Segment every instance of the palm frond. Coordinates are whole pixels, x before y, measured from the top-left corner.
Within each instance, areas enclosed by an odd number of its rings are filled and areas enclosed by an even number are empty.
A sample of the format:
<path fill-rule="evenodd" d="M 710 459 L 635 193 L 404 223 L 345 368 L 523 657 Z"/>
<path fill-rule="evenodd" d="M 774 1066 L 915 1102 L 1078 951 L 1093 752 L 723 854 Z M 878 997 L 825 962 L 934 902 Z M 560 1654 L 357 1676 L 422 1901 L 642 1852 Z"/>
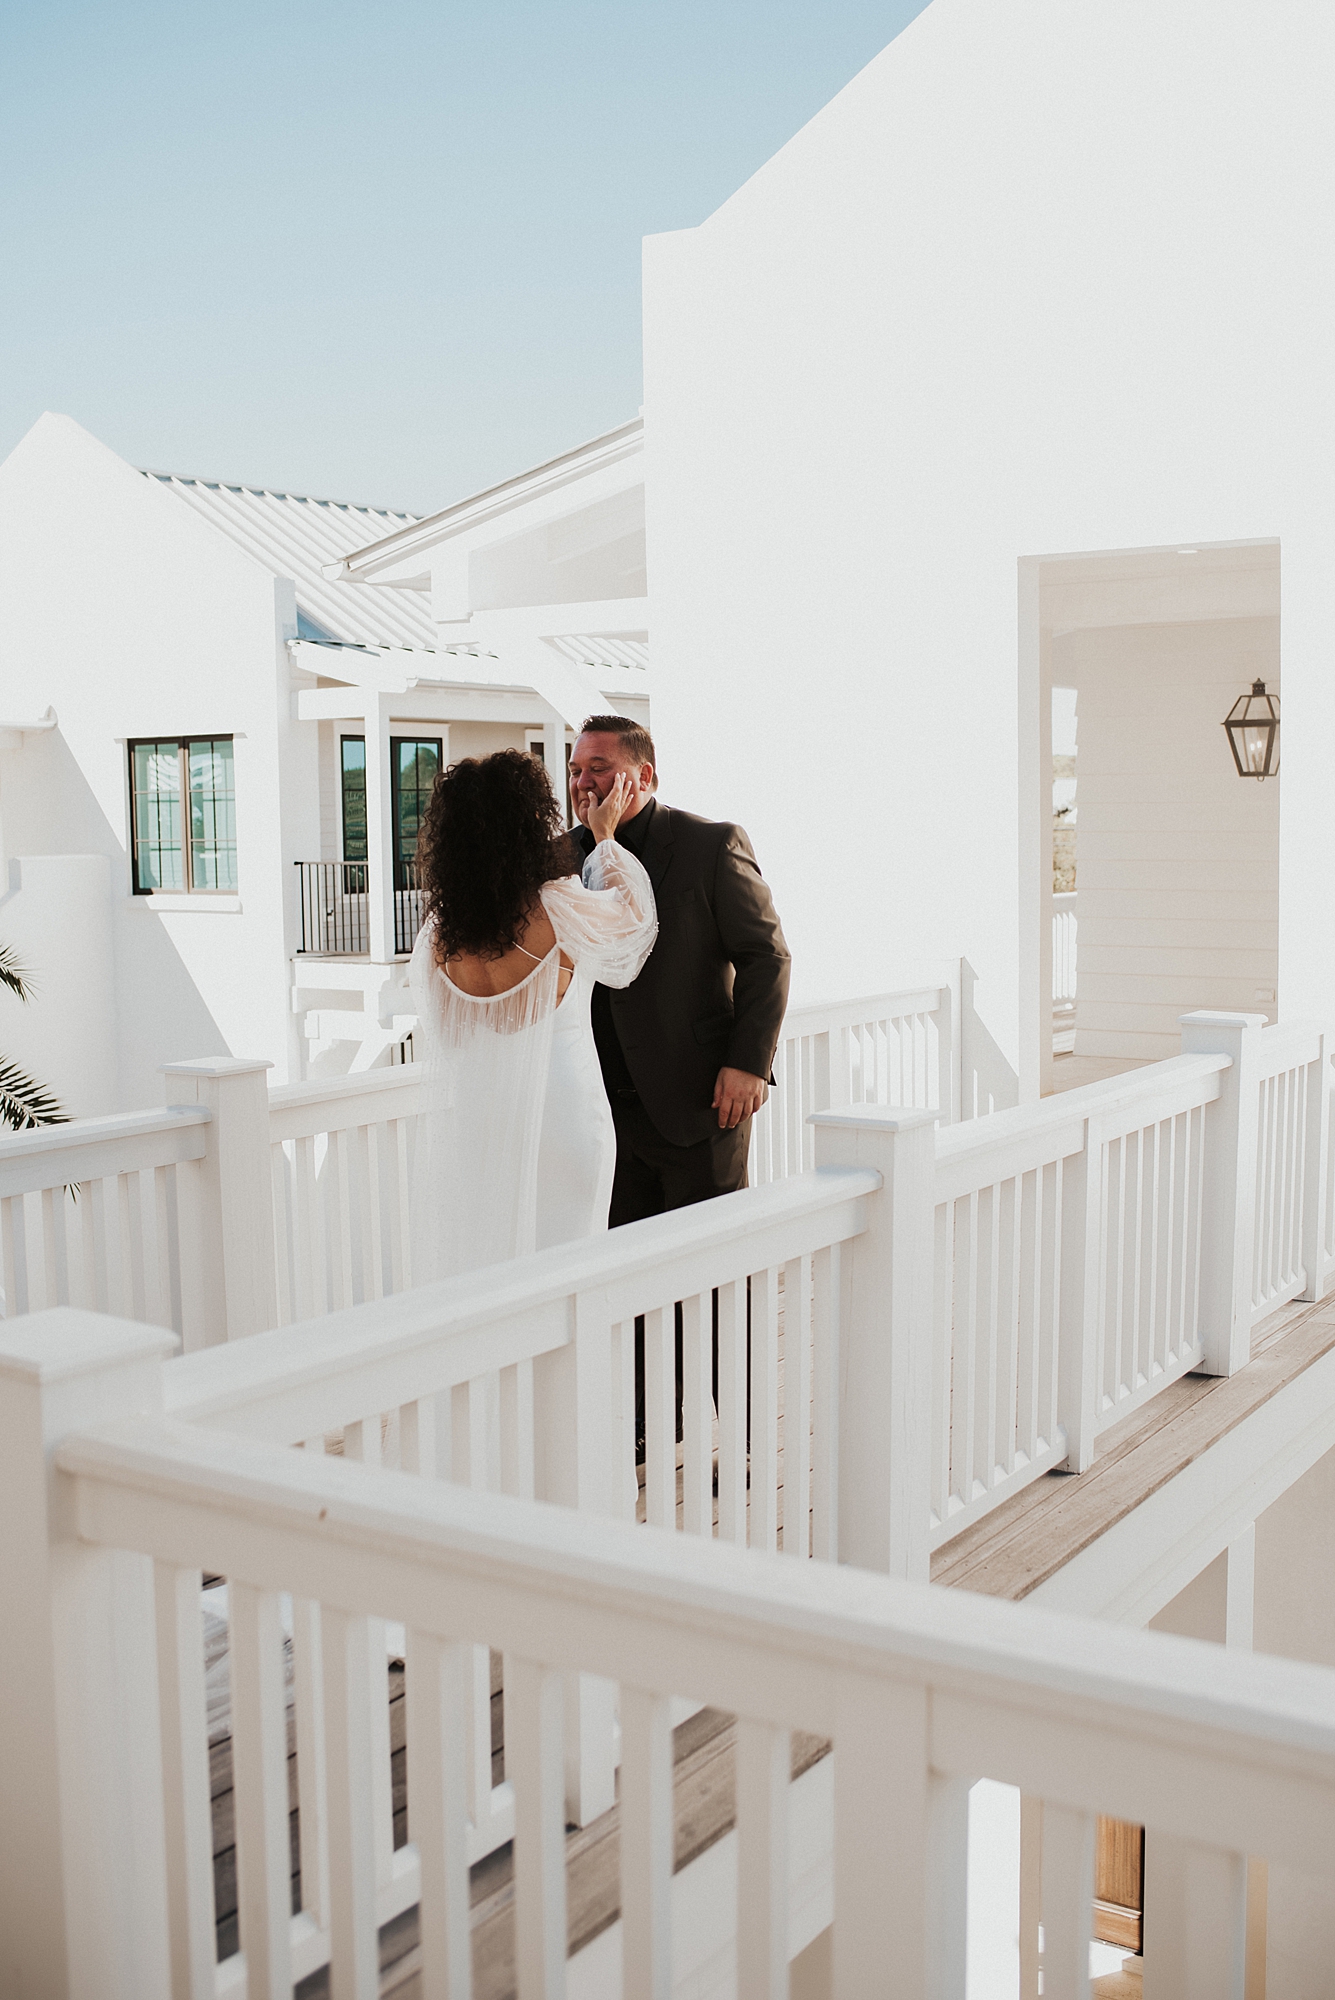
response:
<path fill-rule="evenodd" d="M 37 1083 L 15 1064 L 0 1057 L 0 1124 L 17 1132 L 67 1122 L 67 1115 L 47 1088 Z"/>
<path fill-rule="evenodd" d="M 12 947 L 0 943 L 0 986 L 6 987 L 21 1000 L 26 1002 L 31 996 L 31 990 L 27 983 L 27 976 L 18 962 Z"/>

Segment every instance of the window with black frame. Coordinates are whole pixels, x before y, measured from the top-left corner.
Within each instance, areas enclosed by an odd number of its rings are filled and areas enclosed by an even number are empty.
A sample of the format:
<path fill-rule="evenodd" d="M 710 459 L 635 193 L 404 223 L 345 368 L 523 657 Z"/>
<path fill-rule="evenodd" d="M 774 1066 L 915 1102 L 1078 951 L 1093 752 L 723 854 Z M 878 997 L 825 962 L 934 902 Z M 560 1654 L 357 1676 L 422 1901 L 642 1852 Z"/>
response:
<path fill-rule="evenodd" d="M 391 738 L 391 776 L 393 820 L 395 829 L 394 882 L 396 889 L 415 887 L 414 863 L 419 829 L 437 776 L 441 767 L 442 739 Z"/>
<path fill-rule="evenodd" d="M 340 746 L 341 768 L 341 799 L 343 858 L 345 862 L 365 862 L 367 858 L 366 750 L 364 736 L 342 736 Z"/>
<path fill-rule="evenodd" d="M 182 893 L 236 893 L 237 869 L 233 740 L 229 735 L 191 738 L 136 741 L 129 743 L 133 885 L 135 894 Z"/>

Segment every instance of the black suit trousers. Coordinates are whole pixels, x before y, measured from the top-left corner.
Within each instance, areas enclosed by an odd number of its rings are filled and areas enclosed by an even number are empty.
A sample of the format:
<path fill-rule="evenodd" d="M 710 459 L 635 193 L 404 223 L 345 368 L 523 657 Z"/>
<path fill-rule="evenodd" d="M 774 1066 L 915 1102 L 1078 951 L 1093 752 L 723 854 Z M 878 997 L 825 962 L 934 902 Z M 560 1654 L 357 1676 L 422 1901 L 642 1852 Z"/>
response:
<path fill-rule="evenodd" d="M 731 1131 L 722 1131 L 692 1146 L 676 1146 L 661 1138 L 634 1093 L 620 1093 L 612 1105 L 617 1138 L 616 1168 L 609 1218 L 610 1228 L 745 1188 L 751 1121 L 747 1118 Z M 636 1317 L 635 1342 L 637 1455 L 641 1455 L 645 1429 L 644 1321 Z M 683 1362 L 681 1305 L 676 1306 L 676 1363 L 677 1439 L 682 1433 Z M 715 1408 L 718 1400 L 718 1348 L 717 1293 L 713 1300 L 712 1378 Z M 749 1440 L 749 1293 L 748 1286 L 748 1436 Z"/>

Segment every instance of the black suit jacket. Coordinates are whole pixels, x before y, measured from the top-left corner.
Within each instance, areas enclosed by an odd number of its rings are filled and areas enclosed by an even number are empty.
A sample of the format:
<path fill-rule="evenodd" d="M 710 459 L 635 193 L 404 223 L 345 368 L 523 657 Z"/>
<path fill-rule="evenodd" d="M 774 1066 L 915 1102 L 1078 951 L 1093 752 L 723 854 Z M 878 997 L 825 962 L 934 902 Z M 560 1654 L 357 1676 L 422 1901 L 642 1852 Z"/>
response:
<path fill-rule="evenodd" d="M 745 831 L 735 824 L 709 821 L 657 802 L 638 851 L 656 895 L 659 929 L 656 945 L 637 979 L 627 989 L 609 991 L 612 1017 L 633 1084 L 652 1123 L 669 1143 L 686 1146 L 718 1134 L 717 1114 L 710 1105 L 719 1069 L 727 1065 L 769 1079 L 787 1002 L 791 960 L 773 903 Z M 582 856 L 593 850 L 593 835 L 581 827 L 575 837 Z"/>

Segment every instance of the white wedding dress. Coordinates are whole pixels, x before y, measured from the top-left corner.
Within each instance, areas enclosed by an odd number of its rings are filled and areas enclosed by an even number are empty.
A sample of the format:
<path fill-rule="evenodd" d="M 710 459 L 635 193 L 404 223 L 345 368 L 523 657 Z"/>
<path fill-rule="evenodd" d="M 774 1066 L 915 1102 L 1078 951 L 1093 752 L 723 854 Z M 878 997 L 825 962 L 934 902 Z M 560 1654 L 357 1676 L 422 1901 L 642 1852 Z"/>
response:
<path fill-rule="evenodd" d="M 639 974 L 658 936 L 653 890 L 641 862 L 611 839 L 595 846 L 579 876 L 549 881 L 539 893 L 558 943 L 522 982 L 500 995 L 475 998 L 453 985 L 436 959 L 430 927 L 419 932 L 409 970 L 430 1080 L 428 1109 L 419 1117 L 414 1168 L 412 1272 L 415 1285 L 606 1230 L 615 1160 L 615 1133 L 592 1031 L 590 1001 L 593 983 L 624 988 Z M 575 967 L 564 996 L 558 988 L 562 950 Z"/>

